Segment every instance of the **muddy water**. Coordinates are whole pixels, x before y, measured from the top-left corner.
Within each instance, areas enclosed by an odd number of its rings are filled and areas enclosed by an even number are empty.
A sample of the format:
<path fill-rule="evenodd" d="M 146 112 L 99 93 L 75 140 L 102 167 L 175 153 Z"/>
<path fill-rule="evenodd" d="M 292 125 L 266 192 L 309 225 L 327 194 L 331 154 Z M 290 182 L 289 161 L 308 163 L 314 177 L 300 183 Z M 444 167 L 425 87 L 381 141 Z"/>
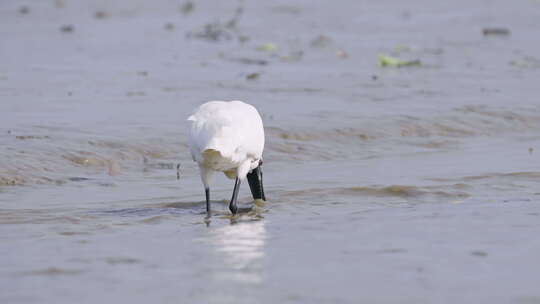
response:
<path fill-rule="evenodd" d="M 538 279 L 540 172 L 540 106 L 538 82 L 540 78 L 539 3 L 535 1 L 454 1 L 442 4 L 419 0 L 405 3 L 393 1 L 318 1 L 195 3 L 192 7 L 173 1 L 116 1 L 29 1 L 23 9 L 17 0 L 0 3 L 0 282 L 2 303 L 94 303 L 98 302 L 167 303 L 453 303 L 458 302 L 539 303 Z M 218 177 L 212 190 L 216 214 L 209 223 L 204 221 L 204 191 L 186 145 L 186 118 L 197 104 L 214 99 L 242 99 L 260 109 L 266 127 L 265 184 L 269 201 L 234 219 L 227 214 L 226 202 L 232 191 L 231 181 Z M 380 68 L 378 64 L 378 54 L 388 54 L 406 60 L 421 60 L 422 66 Z M 509 34 L 483 36 L 483 28 L 500 26 L 509 30 Z M 253 206 L 245 186 L 239 195 L 244 207 Z M 176 181 L 176 164 L 181 163 L 181 179 Z"/>

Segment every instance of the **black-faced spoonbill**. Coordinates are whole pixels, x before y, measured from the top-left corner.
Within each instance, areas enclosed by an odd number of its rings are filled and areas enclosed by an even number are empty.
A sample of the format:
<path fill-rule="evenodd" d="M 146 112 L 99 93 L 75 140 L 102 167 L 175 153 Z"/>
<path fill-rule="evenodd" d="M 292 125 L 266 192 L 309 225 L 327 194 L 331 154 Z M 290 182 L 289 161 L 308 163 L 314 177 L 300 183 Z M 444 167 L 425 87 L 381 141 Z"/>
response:
<path fill-rule="evenodd" d="M 199 164 L 201 178 L 205 188 L 207 216 L 211 214 L 210 198 L 210 184 L 213 174 L 218 171 L 224 172 L 227 177 L 236 180 L 229 208 L 234 215 L 238 209 L 236 203 L 241 182 L 247 177 L 250 188 L 254 199 L 266 200 L 263 189 L 261 165 L 265 139 L 262 120 L 257 110 L 252 106 L 241 101 L 211 101 L 200 105 L 188 119 L 191 123 L 189 144 L 193 160 Z"/>

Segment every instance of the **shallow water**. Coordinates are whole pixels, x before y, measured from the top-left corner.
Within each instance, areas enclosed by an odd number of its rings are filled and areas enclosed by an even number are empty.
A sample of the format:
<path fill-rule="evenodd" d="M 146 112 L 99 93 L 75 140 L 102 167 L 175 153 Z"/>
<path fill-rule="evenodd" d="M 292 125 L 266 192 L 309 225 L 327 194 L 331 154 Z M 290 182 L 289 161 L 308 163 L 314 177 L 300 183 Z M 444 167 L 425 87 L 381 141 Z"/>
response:
<path fill-rule="evenodd" d="M 537 84 L 540 77 L 540 43 L 534 38 L 539 30 L 540 4 L 536 1 L 453 1 L 445 4 L 419 0 L 405 3 L 393 1 L 295 1 L 264 3 L 247 2 L 194 3 L 193 11 L 183 10 L 177 1 L 115 1 L 28 1 L 26 13 L 17 0 L 0 3 L 0 144 L 0 303 L 94 303 L 98 302 L 235 303 L 448 303 L 453 302 L 540 303 L 538 253 L 540 182 L 540 103 Z M 204 191 L 186 145 L 186 118 L 199 103 L 215 99 L 241 99 L 256 105 L 264 118 L 267 140 L 264 157 L 265 188 L 269 201 L 233 218 L 226 209 L 233 185 L 225 177 L 217 178 L 212 190 L 214 217 L 205 222 Z M 420 67 L 379 68 L 379 53 L 422 62 Z M 483 27 L 508 27 L 509 36 L 482 36 Z M 254 206 L 244 185 L 239 196 L 244 209 Z M 175 179 L 177 163 L 181 164 L 180 180 Z M 62 25 L 72 25 L 72 31 L 62 32 Z"/>

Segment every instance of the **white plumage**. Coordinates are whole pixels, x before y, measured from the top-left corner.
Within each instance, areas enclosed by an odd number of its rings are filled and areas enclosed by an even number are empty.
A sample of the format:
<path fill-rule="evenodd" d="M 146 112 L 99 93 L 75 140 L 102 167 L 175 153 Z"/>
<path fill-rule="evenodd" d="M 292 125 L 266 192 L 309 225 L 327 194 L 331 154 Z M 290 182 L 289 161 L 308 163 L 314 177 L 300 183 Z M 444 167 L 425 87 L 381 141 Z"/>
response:
<path fill-rule="evenodd" d="M 215 172 L 224 172 L 227 177 L 237 180 L 238 188 L 240 182 L 244 180 L 249 173 L 260 166 L 264 147 L 264 130 L 262 120 L 257 110 L 252 106 L 241 101 L 210 101 L 200 106 L 188 119 L 191 123 L 191 128 L 189 142 L 192 157 L 199 165 L 202 181 L 207 191 L 207 207 L 209 212 L 208 192 L 212 177 Z M 237 187 L 236 184 L 231 203 L 231 210 L 235 213 L 232 209 L 236 202 Z M 262 174 L 260 189 L 262 193 Z"/>

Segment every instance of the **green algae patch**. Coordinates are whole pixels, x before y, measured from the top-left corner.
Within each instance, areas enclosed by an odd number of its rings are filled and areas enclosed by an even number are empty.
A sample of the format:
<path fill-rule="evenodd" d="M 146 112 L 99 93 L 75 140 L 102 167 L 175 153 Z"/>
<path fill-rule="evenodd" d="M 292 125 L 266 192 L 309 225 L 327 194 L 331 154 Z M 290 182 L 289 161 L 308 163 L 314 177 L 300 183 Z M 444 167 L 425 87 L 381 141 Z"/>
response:
<path fill-rule="evenodd" d="M 421 66 L 421 61 L 417 59 L 415 60 L 402 60 L 398 58 L 382 54 L 380 55 L 379 56 L 379 63 L 381 67 L 396 67 L 417 66 Z"/>

